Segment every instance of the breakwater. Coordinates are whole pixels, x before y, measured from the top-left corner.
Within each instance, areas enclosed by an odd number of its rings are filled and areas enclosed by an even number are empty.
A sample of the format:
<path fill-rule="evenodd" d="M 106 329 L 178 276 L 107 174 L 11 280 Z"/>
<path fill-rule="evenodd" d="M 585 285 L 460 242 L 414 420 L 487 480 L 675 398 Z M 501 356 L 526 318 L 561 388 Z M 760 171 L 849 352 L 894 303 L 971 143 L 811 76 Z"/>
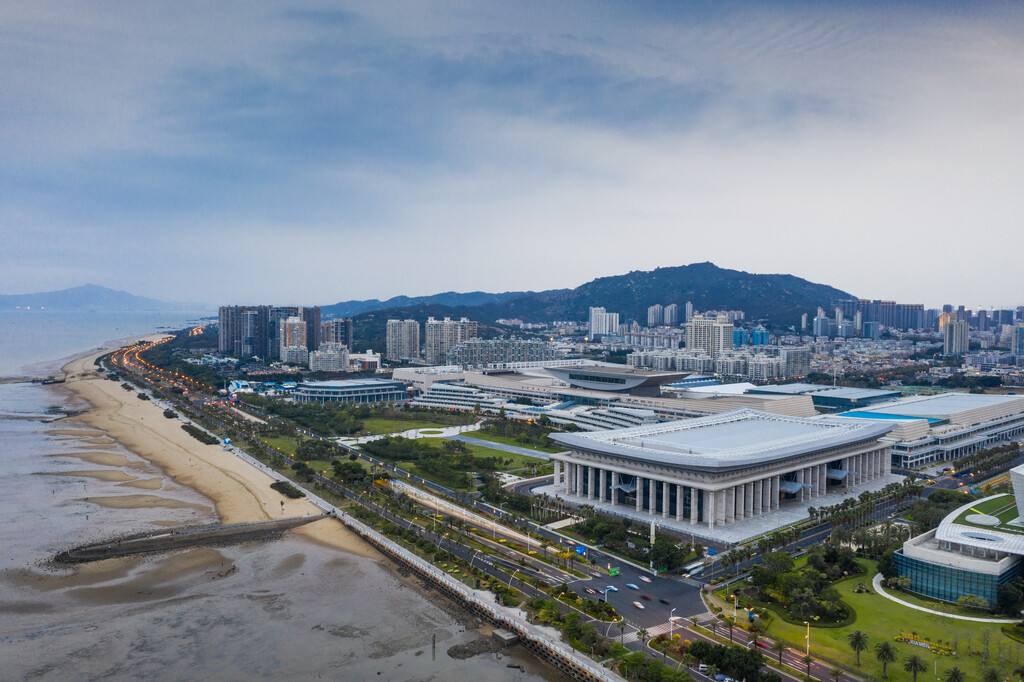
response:
<path fill-rule="evenodd" d="M 166 551 L 200 545 L 230 543 L 264 539 L 323 518 L 327 514 L 319 516 L 312 516 L 273 520 L 269 521 L 197 527 L 132 536 L 108 542 L 80 546 L 57 554 L 53 560 L 58 563 L 81 563 L 142 553 Z"/>

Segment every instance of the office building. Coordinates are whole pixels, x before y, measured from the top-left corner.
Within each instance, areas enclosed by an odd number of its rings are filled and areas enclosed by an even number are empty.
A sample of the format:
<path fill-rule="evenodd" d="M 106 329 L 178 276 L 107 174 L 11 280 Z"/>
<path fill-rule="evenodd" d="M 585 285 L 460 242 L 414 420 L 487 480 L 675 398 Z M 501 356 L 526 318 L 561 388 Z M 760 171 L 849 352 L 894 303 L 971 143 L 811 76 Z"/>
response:
<path fill-rule="evenodd" d="M 689 350 L 703 349 L 712 356 L 733 347 L 733 325 L 725 315 L 719 315 L 704 314 L 695 316 L 686 324 L 685 346 Z"/>
<path fill-rule="evenodd" d="M 872 321 L 863 323 L 863 337 L 875 340 L 879 339 L 881 335 L 880 327 L 880 323 Z"/>
<path fill-rule="evenodd" d="M 1010 345 L 1010 353 L 1015 356 L 1015 360 L 1018 365 L 1024 365 L 1024 324 L 1017 324 L 1012 329 Z"/>
<path fill-rule="evenodd" d="M 280 348 L 280 331 L 282 323 L 290 317 L 297 317 L 300 309 L 296 306 L 270 306 L 268 312 L 267 344 L 268 350 L 268 357 L 272 359 L 278 359 L 281 357 Z"/>
<path fill-rule="evenodd" d="M 299 316 L 306 325 L 306 345 L 308 350 L 314 350 L 318 348 L 322 341 L 321 336 L 321 312 L 319 307 L 314 306 L 312 307 L 303 307 L 299 308 Z"/>
<path fill-rule="evenodd" d="M 397 361 L 419 357 L 420 337 L 419 323 L 412 319 L 401 320 L 391 319 L 387 321 L 386 334 L 386 348 L 385 355 L 387 359 Z"/>
<path fill-rule="evenodd" d="M 431 317 L 425 323 L 425 343 L 424 347 L 426 360 L 429 364 L 438 365 L 445 363 L 448 349 L 455 345 L 478 337 L 478 323 L 463 317 L 458 322 L 446 317 L 442 321 Z"/>

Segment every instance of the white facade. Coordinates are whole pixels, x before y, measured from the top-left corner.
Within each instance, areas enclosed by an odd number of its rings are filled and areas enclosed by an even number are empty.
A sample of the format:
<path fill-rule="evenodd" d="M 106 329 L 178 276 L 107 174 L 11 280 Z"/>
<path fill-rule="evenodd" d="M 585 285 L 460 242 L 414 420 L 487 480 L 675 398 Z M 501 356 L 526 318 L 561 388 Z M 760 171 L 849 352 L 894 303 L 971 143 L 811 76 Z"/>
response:
<path fill-rule="evenodd" d="M 402 320 L 392 319 L 387 321 L 386 334 L 386 358 L 390 360 L 400 360 L 406 358 L 414 358 L 419 357 L 420 337 L 419 323 L 412 319 Z"/>
<path fill-rule="evenodd" d="M 430 317 L 425 324 L 425 357 L 429 364 L 437 365 L 446 363 L 446 355 L 449 348 L 464 341 L 477 338 L 478 334 L 478 323 L 464 317 L 457 321 L 446 318 L 440 320 Z"/>
<path fill-rule="evenodd" d="M 685 341 L 687 350 L 703 350 L 713 356 L 725 350 L 733 348 L 733 325 L 726 316 L 722 315 L 713 316 L 709 314 L 694 316 L 686 325 L 686 332 Z"/>
<path fill-rule="evenodd" d="M 348 371 L 349 352 L 347 346 L 341 343 L 328 342 L 321 345 L 318 350 L 309 353 L 309 366 L 311 371 L 320 371 L 333 372 Z"/>
<path fill-rule="evenodd" d="M 614 335 L 619 333 L 619 313 L 609 313 L 602 307 L 591 307 L 589 310 L 589 334 L 592 340 L 595 336 Z"/>

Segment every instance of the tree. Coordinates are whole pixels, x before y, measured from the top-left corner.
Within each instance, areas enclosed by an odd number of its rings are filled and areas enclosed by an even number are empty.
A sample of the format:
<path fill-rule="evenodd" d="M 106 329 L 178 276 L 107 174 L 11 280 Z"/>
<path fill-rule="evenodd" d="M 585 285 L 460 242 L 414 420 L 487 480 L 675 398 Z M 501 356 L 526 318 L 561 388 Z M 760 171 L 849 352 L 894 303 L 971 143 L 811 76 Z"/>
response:
<path fill-rule="evenodd" d="M 982 677 L 982 682 L 1000 682 L 1001 676 L 998 670 L 990 667 L 985 670 Z"/>
<path fill-rule="evenodd" d="M 649 636 L 649 632 L 644 628 L 640 628 L 637 632 L 637 637 L 640 639 L 642 644 L 646 644 L 646 640 Z"/>
<path fill-rule="evenodd" d="M 835 682 L 839 682 L 842 678 L 844 673 L 841 669 L 837 668 L 833 668 L 829 671 L 829 675 Z"/>
<path fill-rule="evenodd" d="M 957 667 L 953 667 L 945 672 L 945 682 L 966 682 L 966 675 Z"/>
<path fill-rule="evenodd" d="M 853 632 L 848 634 L 849 645 L 851 649 L 855 651 L 856 655 L 856 663 L 859 668 L 860 666 L 860 654 L 868 647 L 868 638 L 866 634 L 859 630 Z"/>
<path fill-rule="evenodd" d="M 806 668 L 806 674 L 809 679 L 810 677 L 810 671 L 811 665 L 814 660 L 811 656 L 806 655 L 800 660 L 805 664 Z"/>
<path fill-rule="evenodd" d="M 897 653 L 893 644 L 886 640 L 875 645 L 875 653 L 876 659 L 882 663 L 883 667 L 883 672 L 882 677 L 887 678 L 887 664 L 893 662 L 897 659 Z"/>
<path fill-rule="evenodd" d="M 903 669 L 907 672 L 913 673 L 913 682 L 917 682 L 917 677 L 918 673 L 922 673 L 927 671 L 927 667 L 923 659 L 917 654 L 912 654 L 905 659 Z"/>
<path fill-rule="evenodd" d="M 778 654 L 778 662 L 780 666 L 782 663 L 782 657 L 784 653 L 788 648 L 787 644 L 780 640 L 776 640 L 772 645 L 770 649 Z"/>

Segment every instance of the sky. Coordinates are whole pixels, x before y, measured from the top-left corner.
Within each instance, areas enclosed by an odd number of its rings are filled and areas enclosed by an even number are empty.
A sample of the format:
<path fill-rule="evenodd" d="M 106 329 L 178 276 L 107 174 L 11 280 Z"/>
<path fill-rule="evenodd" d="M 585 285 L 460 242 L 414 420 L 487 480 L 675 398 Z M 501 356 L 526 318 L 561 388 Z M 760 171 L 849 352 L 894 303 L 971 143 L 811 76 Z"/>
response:
<path fill-rule="evenodd" d="M 1004 307 L 1024 302 L 1024 3 L 878 2 L 368 2 L 82 2 L 7 0 L 0 10 L 0 294 L 28 293 L 93 283 L 165 300 L 228 303 L 327 304 L 342 300 L 466 291 L 539 290 L 577 286 L 596 277 L 704 261 L 756 273 L 789 273 L 867 298 Z"/>

